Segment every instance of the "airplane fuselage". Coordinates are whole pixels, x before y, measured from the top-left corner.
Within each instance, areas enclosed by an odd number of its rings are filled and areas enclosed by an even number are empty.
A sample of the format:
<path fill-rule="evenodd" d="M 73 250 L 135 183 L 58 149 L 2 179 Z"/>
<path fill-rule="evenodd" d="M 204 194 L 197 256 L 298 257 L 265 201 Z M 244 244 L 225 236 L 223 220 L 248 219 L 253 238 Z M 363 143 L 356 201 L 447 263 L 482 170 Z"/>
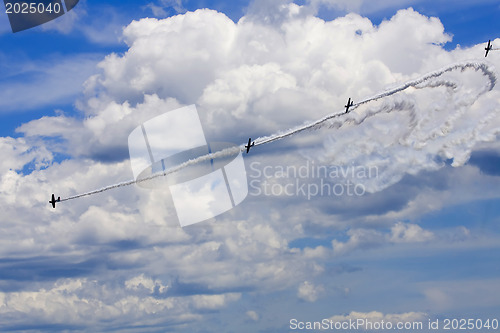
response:
<path fill-rule="evenodd" d="M 255 142 L 251 142 L 251 138 L 249 138 L 248 143 L 249 144 L 245 145 L 247 155 L 249 152 L 250 148 L 254 146 L 255 144 Z"/>
<path fill-rule="evenodd" d="M 486 50 L 485 57 L 487 57 L 489 51 L 492 50 L 491 40 L 489 40 L 489 41 L 486 48 L 484 49 Z"/>
<path fill-rule="evenodd" d="M 52 194 L 52 197 L 50 201 L 48 202 L 53 206 L 51 207 L 55 208 L 57 202 L 60 202 L 60 197 L 58 197 L 56 201 L 55 196 L 56 195 Z"/>
<path fill-rule="evenodd" d="M 346 105 L 345 104 L 346 111 L 345 109 L 345 113 L 349 113 L 349 109 L 352 105 L 353 107 L 353 101 L 351 101 L 351 98 L 349 98 Z"/>

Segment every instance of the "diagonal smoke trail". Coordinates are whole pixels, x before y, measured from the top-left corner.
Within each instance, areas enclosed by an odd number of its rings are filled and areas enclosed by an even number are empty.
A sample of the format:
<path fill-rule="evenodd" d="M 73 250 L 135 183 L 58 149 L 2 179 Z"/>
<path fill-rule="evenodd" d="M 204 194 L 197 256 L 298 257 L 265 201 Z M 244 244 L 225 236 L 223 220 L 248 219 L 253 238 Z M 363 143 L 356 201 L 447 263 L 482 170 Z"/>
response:
<path fill-rule="evenodd" d="M 216 152 L 203 155 L 185 162 L 161 172 L 156 173 L 148 177 L 137 180 L 131 180 L 119 183 L 112 185 L 88 192 L 76 195 L 67 198 L 63 198 L 59 201 L 66 201 L 99 193 L 112 189 L 139 183 L 151 180 L 156 178 L 165 176 L 176 172 L 189 166 L 197 164 L 208 160 L 215 159 L 232 155 L 240 152 L 246 150 L 243 145 L 235 147 L 227 148 Z"/>
<path fill-rule="evenodd" d="M 364 104 L 381 99 L 402 91 L 410 87 L 416 87 L 425 82 L 449 72 L 459 69 L 463 71 L 469 68 L 472 68 L 477 71 L 481 71 L 484 75 L 488 77 L 488 83 L 477 96 L 481 95 L 487 91 L 492 90 L 496 83 L 496 76 L 492 68 L 488 64 L 477 62 L 467 62 L 463 63 L 454 64 L 437 71 L 431 72 L 414 80 L 409 81 L 395 88 L 386 91 L 366 99 L 354 104 L 349 110 L 353 110 Z M 339 117 L 345 114 L 345 112 L 330 114 L 313 122 L 307 123 L 303 125 L 295 127 L 284 132 L 279 132 L 270 136 L 262 137 L 255 140 L 255 146 L 259 145 L 269 143 L 317 126 L 322 124 L 331 119 Z M 441 83 L 437 81 L 434 87 L 441 86 L 448 86 L 453 84 L 443 80 Z"/>
<path fill-rule="evenodd" d="M 492 67 L 485 63 L 473 61 L 453 64 L 436 71 L 428 73 L 416 79 L 411 80 L 392 89 L 388 90 L 356 103 L 351 106 L 350 110 L 354 110 L 360 106 L 392 95 L 405 90 L 411 87 L 420 88 L 446 86 L 452 88 L 457 87 L 455 83 L 444 80 L 431 81 L 448 72 L 459 70 L 463 71 L 470 69 L 481 72 L 488 79 L 485 85 L 478 94 L 477 97 L 493 89 L 496 83 L 496 76 Z M 61 201 L 66 201 L 103 192 L 112 189 L 139 183 L 168 175 L 190 166 L 209 160 L 232 155 L 245 150 L 245 144 L 239 145 L 241 146 L 228 148 L 194 158 L 162 172 L 156 173 L 146 178 L 138 180 L 131 180 L 98 189 L 88 192 L 61 199 Z M 256 146 L 262 145 L 288 137 L 307 130 L 324 126 L 329 120 L 344 116 L 346 112 L 339 112 L 327 115 L 315 121 L 310 122 L 297 126 L 285 131 L 281 131 L 272 135 L 258 138 L 254 141 Z M 362 121 L 375 113 L 366 115 Z"/>

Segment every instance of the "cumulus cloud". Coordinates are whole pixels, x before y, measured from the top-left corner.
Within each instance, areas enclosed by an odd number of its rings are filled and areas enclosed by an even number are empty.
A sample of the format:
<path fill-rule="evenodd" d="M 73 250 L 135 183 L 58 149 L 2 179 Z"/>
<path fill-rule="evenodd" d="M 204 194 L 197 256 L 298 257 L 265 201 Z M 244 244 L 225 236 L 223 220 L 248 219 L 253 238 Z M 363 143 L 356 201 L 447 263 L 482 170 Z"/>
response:
<path fill-rule="evenodd" d="M 88 157 L 106 162 L 121 161 L 128 157 L 127 138 L 131 131 L 139 124 L 155 116 L 179 107 L 179 103 L 172 99 L 161 100 L 157 95 L 145 95 L 144 102 L 133 107 L 127 102 L 120 104 L 113 102 L 104 105 L 98 114 L 88 117 L 81 122 L 63 114 L 58 116 L 51 117 L 47 116 L 21 125 L 16 131 L 27 137 L 35 138 L 40 137 L 57 137 L 64 140 L 65 144 L 52 145 L 51 149 L 60 152 L 76 157 Z"/>
<path fill-rule="evenodd" d="M 319 298 L 321 294 L 324 291 L 324 287 L 320 285 L 317 286 L 307 281 L 305 281 L 299 286 L 298 290 L 297 295 L 299 299 L 309 302 L 314 302 Z"/>
<path fill-rule="evenodd" d="M 248 311 L 247 310 L 246 314 L 250 319 L 254 321 L 258 321 L 260 317 L 259 317 L 258 313 L 252 310 Z"/>
<path fill-rule="evenodd" d="M 20 324 L 26 315 L 30 315 L 33 324 L 42 325 L 46 323 L 71 325 L 75 327 L 84 327 L 91 321 L 101 320 L 114 321 L 120 318 L 126 318 L 127 325 L 131 328 L 142 325 L 162 324 L 174 327 L 199 318 L 197 314 L 190 312 L 189 308 L 206 311 L 219 309 L 238 300 L 241 296 L 236 293 L 213 295 L 197 295 L 181 297 L 160 298 L 152 292 L 142 293 L 136 289 L 130 288 L 125 289 L 109 284 L 104 284 L 86 279 L 62 279 L 57 281 L 51 286 L 32 291 L 10 292 L 0 292 L 0 313 L 4 316 L 9 316 L 11 324 L 16 322 Z M 127 286 L 134 282 L 126 281 Z"/>
<path fill-rule="evenodd" d="M 451 55 L 438 45 L 450 39 L 439 20 L 426 17 L 409 8 L 399 12 L 391 19 L 376 27 L 367 19 L 353 13 L 328 23 L 312 16 L 292 15 L 277 26 L 242 19 L 236 24 L 222 14 L 206 9 L 162 20 L 144 19 L 130 24 L 124 31 L 124 37 L 130 49 L 122 56 L 111 54 L 99 66 L 104 72 L 88 80 L 86 86 L 87 99 L 81 106 L 90 117 L 86 124 L 87 140 L 101 136 L 95 157 L 103 157 L 111 150 L 122 152 L 115 158 L 126 158 L 125 147 L 109 146 L 102 137 L 102 128 L 107 128 L 107 137 L 124 138 L 131 128 L 117 122 L 117 117 L 103 116 L 111 108 L 124 119 L 127 114 L 134 115 L 130 122 L 137 121 L 138 109 L 159 108 L 157 101 L 174 101 L 161 111 L 172 109 L 175 103 L 186 104 L 197 103 L 209 136 L 240 141 L 244 138 L 238 129 L 244 117 L 247 132 L 267 134 L 331 113 L 333 105 L 342 105 L 347 94 L 354 91 L 354 100 L 370 95 L 394 83 L 465 57 L 472 52 L 458 51 Z M 454 159 L 454 166 L 466 162 L 476 142 L 491 141 L 495 138 L 494 116 L 497 91 L 491 93 L 489 98 L 474 104 L 477 94 L 473 87 L 481 81 L 481 74 L 465 76 L 459 73 L 448 77 L 451 87 L 406 92 L 392 99 L 357 110 L 357 114 L 372 113 L 379 108 L 398 111 L 372 117 L 360 126 L 343 126 L 325 141 L 326 150 L 307 154 L 320 159 L 322 163 L 370 165 L 380 168 L 381 176 L 366 186 L 372 191 L 378 191 L 397 182 L 407 173 L 415 174 L 422 170 L 435 170 L 443 166 L 443 159 Z M 369 146 L 358 137 L 372 137 Z M 320 137 L 311 135 L 306 139 L 319 141 Z M 334 46 L 354 44 L 339 50 Z M 396 37 L 399 33 L 404 34 L 403 42 Z M 288 10 L 293 4 L 282 4 Z M 295 141 L 306 141 L 305 135 Z M 197 34 L 189 33 L 195 27 Z M 359 50 L 353 56 L 351 49 Z"/>
<path fill-rule="evenodd" d="M 405 224 L 401 222 L 397 222 L 391 229 L 391 234 L 390 238 L 391 242 L 399 243 L 400 242 L 423 242 L 431 240 L 434 236 L 432 232 L 423 229 L 419 226 L 414 224 Z"/>
<path fill-rule="evenodd" d="M 53 158 L 53 154 L 43 146 L 32 146 L 23 138 L 2 137 L 0 140 L 0 153 L 3 158 L 0 162 L 0 169 L 3 175 L 4 174 L 9 171 L 21 171 L 28 163 L 32 163 L 33 169 L 39 170 L 44 167 L 47 167 L 51 162 Z"/>
<path fill-rule="evenodd" d="M 347 232 L 349 239 L 345 242 L 338 241 L 334 239 L 332 242 L 332 246 L 335 254 L 342 255 L 360 249 L 368 249 L 378 247 L 388 243 L 415 243 L 431 241 L 434 237 L 434 235 L 431 231 L 425 230 L 415 224 L 398 222 L 391 227 L 390 232 L 384 232 L 372 229 L 349 229 Z"/>
<path fill-rule="evenodd" d="M 389 244 L 395 247 L 441 240 L 436 234 L 413 223 L 395 223 L 441 207 L 438 201 L 450 205 L 459 200 L 499 196 L 492 190 L 479 191 L 484 185 L 498 182 L 494 176 L 481 175 L 477 167 L 452 168 L 444 165 L 447 158 L 464 163 L 477 142 L 494 141 L 499 97 L 497 88 L 476 99 L 486 80 L 479 72 L 458 72 L 441 79 L 454 83 L 435 88 L 411 89 L 400 96 L 355 110 L 351 117 L 379 109 L 396 112 L 380 112 L 358 126 L 351 123 L 301 134 L 269 154 L 263 147 L 257 158 L 268 163 L 297 163 L 303 155 L 323 160 L 327 165 L 376 165 L 385 170 L 381 181 L 372 185 L 373 195 L 362 198 L 320 198 L 306 202 L 304 198 L 251 197 L 242 205 L 217 219 L 183 229 L 179 228 L 168 189 L 148 190 L 132 187 L 59 204 L 57 210 L 48 209 L 48 194 L 72 195 L 132 178 L 126 143 L 129 132 L 145 120 L 187 104 L 197 104 L 208 141 L 244 142 L 250 136 L 267 135 L 341 109 L 348 95 L 356 101 L 436 68 L 483 53 L 480 46 L 447 52 L 440 45 L 450 39 L 438 19 L 425 17 L 411 9 L 403 10 L 377 27 L 357 13 L 326 22 L 303 11 L 300 7 L 283 1 L 267 20 L 258 20 L 250 15 L 235 23 L 223 14 L 210 10 L 200 10 L 161 20 L 144 19 L 130 23 L 122 33 L 129 50 L 123 54 L 110 54 L 98 64 L 100 72 L 87 79 L 82 98 L 76 103 L 82 114 L 75 118 L 63 113 L 31 121 L 18 128 L 19 139 L 3 138 L 0 147 L 3 155 L 0 199 L 2 210 L 0 255 L 13 260 L 0 263 L 10 275 L 2 294 L 0 310 L 16 325 L 30 313 L 34 322 L 90 325 L 111 330 L 135 325 L 168 326 L 200 322 L 219 310 L 230 311 L 233 303 L 247 301 L 246 297 L 265 298 L 274 292 L 290 291 L 294 301 L 319 302 L 321 294 L 330 292 L 323 279 L 331 257 Z M 346 229 L 347 239 L 317 246 L 291 249 L 290 244 L 294 239 L 332 233 Z M 452 175 L 466 175 L 449 187 L 421 171 L 446 170 L 448 176 L 436 175 L 452 183 Z M 271 305 L 263 310 L 242 312 L 243 319 L 264 322 Z M 71 157 L 66 161 L 53 161 L 52 153 L 61 151 Z M 17 172 L 32 160 L 35 170 L 27 175 Z M 58 269 L 57 262 L 63 262 L 72 269 Z M 373 318 L 387 318 L 391 315 L 371 313 Z M 456 188 L 469 188 L 477 191 L 459 192 Z M 25 285 L 12 282 L 23 277 Z M 464 238 L 467 230 L 456 233 Z M 51 270 L 41 269 L 48 262 Z M 422 180 L 424 185 L 410 184 Z"/>
<path fill-rule="evenodd" d="M 398 323 L 411 323 L 422 322 L 428 318 L 428 316 L 426 313 L 418 312 L 410 312 L 402 313 L 386 314 L 377 311 L 365 312 L 359 312 L 353 311 L 346 315 L 336 315 L 329 318 L 331 320 L 335 322 L 343 322 L 351 320 L 363 319 L 365 320 L 363 328 L 367 330 L 371 330 L 370 325 L 365 324 L 368 322 L 374 323 L 389 322 L 395 325 Z"/>
<path fill-rule="evenodd" d="M 383 233 L 375 230 L 355 229 L 350 229 L 347 233 L 349 237 L 348 242 L 342 242 L 335 240 L 332 241 L 332 246 L 334 250 L 334 253 L 344 254 L 348 252 L 354 251 L 356 249 L 367 249 L 380 246 L 384 243 L 385 238 Z"/>

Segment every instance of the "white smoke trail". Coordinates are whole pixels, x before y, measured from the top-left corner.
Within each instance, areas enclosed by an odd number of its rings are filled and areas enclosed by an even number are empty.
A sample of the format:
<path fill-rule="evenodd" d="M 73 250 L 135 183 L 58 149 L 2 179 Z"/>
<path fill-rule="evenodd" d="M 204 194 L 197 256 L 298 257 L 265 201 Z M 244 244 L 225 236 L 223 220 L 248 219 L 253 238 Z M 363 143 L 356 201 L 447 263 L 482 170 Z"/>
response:
<path fill-rule="evenodd" d="M 477 97 L 493 89 L 496 83 L 496 76 L 493 70 L 488 64 L 480 62 L 464 62 L 451 65 L 409 81 L 392 89 L 383 92 L 354 104 L 350 108 L 350 112 L 356 109 L 361 105 L 384 98 L 405 90 L 410 87 L 419 88 L 424 88 L 445 86 L 452 89 L 456 89 L 456 84 L 445 80 L 433 80 L 448 72 L 459 70 L 464 71 L 467 69 L 472 69 L 476 71 L 481 71 L 483 75 L 487 77 L 488 81 L 478 94 Z M 245 143 L 239 146 L 228 148 L 216 152 L 203 155 L 185 162 L 162 172 L 156 173 L 146 178 L 137 180 L 131 180 L 98 189 L 88 192 L 61 199 L 61 201 L 66 201 L 103 192 L 112 189 L 139 183 L 168 175 L 190 166 L 212 159 L 229 156 L 246 150 Z M 327 115 L 315 121 L 298 126 L 285 131 L 281 131 L 272 135 L 255 139 L 255 146 L 266 144 L 275 141 L 294 135 L 303 131 L 324 126 L 331 120 L 346 115 L 344 111 L 340 112 Z M 388 112 L 402 108 L 395 104 L 389 107 L 387 105 L 377 112 L 367 112 L 362 118 L 357 120 L 356 124 L 363 122 L 366 118 L 370 117 L 380 112 Z"/>
<path fill-rule="evenodd" d="M 176 172 L 189 166 L 197 164 L 208 160 L 215 159 L 228 156 L 239 153 L 241 151 L 246 150 L 243 145 L 234 147 L 226 148 L 222 150 L 197 157 L 198 158 L 191 159 L 174 167 L 168 169 L 162 172 L 155 173 L 148 177 L 143 178 L 136 180 L 131 180 L 119 183 L 98 189 L 88 192 L 76 195 L 66 198 L 60 200 L 61 202 L 95 194 L 103 192 L 112 189 L 139 183 L 155 179 L 156 178 L 165 176 Z"/>

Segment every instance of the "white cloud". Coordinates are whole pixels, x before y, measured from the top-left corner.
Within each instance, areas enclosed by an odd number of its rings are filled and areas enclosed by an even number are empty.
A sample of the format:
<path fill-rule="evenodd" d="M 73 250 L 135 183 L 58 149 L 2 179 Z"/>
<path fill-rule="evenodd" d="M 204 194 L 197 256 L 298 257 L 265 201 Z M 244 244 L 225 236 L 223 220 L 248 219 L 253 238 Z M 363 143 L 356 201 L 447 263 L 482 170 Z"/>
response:
<path fill-rule="evenodd" d="M 409 312 L 403 313 L 385 314 L 381 312 L 376 311 L 366 312 L 359 312 L 353 311 L 346 315 L 336 315 L 329 318 L 332 322 L 342 322 L 351 320 L 364 319 L 365 321 L 365 325 L 363 325 L 363 329 L 370 330 L 370 324 L 367 325 L 366 322 L 374 323 L 389 322 L 396 326 L 399 323 L 421 323 L 427 320 L 428 316 L 427 314 L 420 312 Z"/>
<path fill-rule="evenodd" d="M 380 246 L 385 243 L 385 239 L 384 234 L 380 232 L 375 230 L 361 229 L 351 229 L 346 233 L 350 236 L 347 242 L 342 242 L 335 240 L 332 241 L 332 246 L 335 254 L 345 254 L 353 251 L 357 249 L 366 249 Z"/>
<path fill-rule="evenodd" d="M 253 311 L 254 310 L 250 310 L 246 312 L 246 314 L 250 319 L 254 321 L 258 321 L 260 318 L 260 317 L 257 312 Z"/>
<path fill-rule="evenodd" d="M 345 243 L 334 239 L 332 242 L 332 246 L 335 254 L 342 255 L 361 249 L 361 250 L 379 247 L 388 243 L 413 243 L 428 242 L 434 240 L 434 235 L 431 231 L 425 230 L 416 224 L 397 222 L 390 228 L 390 232 L 384 232 L 372 229 L 350 229 L 346 232 L 349 238 Z"/>
<path fill-rule="evenodd" d="M 240 293 L 229 293 L 231 294 L 217 295 L 197 295 L 193 296 L 194 304 L 196 309 L 204 309 L 213 310 L 226 307 L 228 303 L 236 301 L 240 299 L 241 295 Z"/>
<path fill-rule="evenodd" d="M 32 291 L 10 292 L 0 292 L 0 313 L 4 316 L 9 316 L 11 322 L 22 322 L 23 317 L 29 314 L 33 323 L 40 324 L 47 322 L 58 324 L 85 325 L 92 321 L 104 319 L 112 323 L 120 318 L 132 326 L 143 324 L 155 325 L 159 323 L 174 325 L 200 318 L 194 313 L 189 311 L 189 307 L 202 310 L 216 310 L 238 300 L 241 295 L 233 293 L 214 295 L 197 295 L 182 297 L 159 298 L 151 295 L 144 295 L 136 291 L 109 284 L 103 284 L 85 279 L 62 279 L 57 281 L 51 286 Z M 159 315 L 162 319 L 158 320 Z"/>
<path fill-rule="evenodd" d="M 30 145 L 24 138 L 1 137 L 0 140 L 0 154 L 2 158 L 0 161 L 0 171 L 2 174 L 6 173 L 10 170 L 15 171 L 19 171 L 27 164 L 33 161 L 33 168 L 39 170 L 40 168 L 48 166 L 53 157 L 52 153 L 42 146 L 38 147 Z"/>
<path fill-rule="evenodd" d="M 146 278 L 143 273 L 140 275 L 126 281 L 124 286 L 128 289 L 137 290 L 142 287 L 148 289 L 151 293 L 153 292 L 156 285 L 157 285 L 157 281 L 154 281 L 150 278 Z"/>
<path fill-rule="evenodd" d="M 372 187 L 372 198 L 316 198 L 307 202 L 302 198 L 254 197 L 215 220 L 180 229 L 168 190 L 145 190 L 133 186 L 58 204 L 57 210 L 50 209 L 47 200 L 51 192 L 63 197 L 126 180 L 132 177 L 125 140 L 131 129 L 148 119 L 186 104 L 197 103 L 208 137 L 240 143 L 253 133 L 266 134 L 339 110 L 349 95 L 356 101 L 418 74 L 482 53 L 481 47 L 447 52 L 437 45 L 449 39 L 440 22 L 406 9 L 379 27 L 355 13 L 329 22 L 301 13 L 299 7 L 282 3 L 276 20 L 259 21 L 250 17 L 235 23 L 216 11 L 202 10 L 162 20 L 146 19 L 130 23 L 123 32 L 129 49 L 124 55 L 110 54 L 98 65 L 103 72 L 88 78 L 80 103 L 84 120 L 61 114 L 32 121 L 18 128 L 21 139 L 4 138 L 0 141 L 2 174 L 0 196 L 2 214 L 0 255 L 12 259 L 15 277 L 42 276 L 40 284 L 30 280 L 17 291 L 0 293 L 1 311 L 18 324 L 27 317 L 45 322 L 95 326 L 103 330 L 130 325 L 196 325 L 218 311 L 231 311 L 231 304 L 286 291 L 294 298 L 314 303 L 331 290 L 327 286 L 330 256 L 343 256 L 359 249 L 369 249 L 389 244 L 395 247 L 443 240 L 438 234 L 412 223 L 399 222 L 459 201 L 499 196 L 485 185 L 496 184 L 495 177 L 483 176 L 476 167 L 447 168 L 452 186 L 429 186 L 436 178 L 412 189 L 414 194 L 394 193 L 393 198 L 402 198 L 402 203 L 394 208 L 383 195 L 408 172 L 418 180 L 419 171 L 441 169 L 443 156 L 464 163 L 477 142 L 495 140 L 498 89 L 485 94 L 471 107 L 464 98 L 474 99 L 485 79 L 478 74 L 456 73 L 446 77 L 457 82 L 457 94 L 446 88 L 410 90 L 400 96 L 367 107 L 375 109 L 384 105 L 395 112 L 375 115 L 357 127 L 352 124 L 300 135 L 286 142 L 288 148 L 246 157 L 272 163 L 297 163 L 299 153 L 316 157 L 323 152 L 326 163 L 386 166 L 385 174 Z M 290 249 L 291 240 L 331 234 L 347 229 L 347 241 L 334 240 L 331 245 Z M 18 170 L 31 160 L 44 167 L 24 176 L 8 169 Z M 266 321 L 266 310 L 242 312 L 243 320 Z M 395 315 L 373 313 L 364 315 L 391 320 L 418 317 L 418 313 Z M 55 163 L 50 154 L 61 150 L 74 158 Z M 98 281 L 82 278 L 60 279 L 76 273 L 95 277 Z M 356 285 L 345 285 L 345 298 L 356 293 Z M 431 295 L 436 285 L 422 286 L 424 295 Z M 453 230 L 454 236 L 468 237 L 467 230 Z M 57 269 L 56 262 L 67 263 L 72 270 Z M 39 268 L 49 259 L 49 273 Z M 316 149 L 330 133 L 324 149 Z M 61 137 L 61 141 L 51 142 L 46 137 Z"/>
<path fill-rule="evenodd" d="M 170 98 L 185 104 L 197 102 L 208 133 L 213 136 L 240 137 L 237 129 L 244 117 L 247 131 L 268 134 L 309 119 L 315 119 L 333 111 L 331 105 L 343 105 L 345 96 L 353 91 L 355 100 L 374 93 L 395 82 L 465 57 L 464 52 L 449 53 L 436 45 L 449 40 L 439 19 L 426 17 L 410 9 L 399 12 L 376 28 L 366 19 L 354 14 L 328 22 L 310 16 L 289 18 L 278 27 L 247 20 L 234 23 L 222 14 L 206 9 L 162 20 L 144 19 L 130 24 L 123 32 L 130 49 L 124 56 L 110 55 L 100 65 L 104 73 L 87 81 L 87 101 L 83 107 L 87 113 L 97 117 L 88 121 L 91 136 L 101 135 L 92 124 L 99 120 L 98 128 L 113 127 L 123 131 L 118 137 L 124 137 L 129 128 L 116 123 L 116 117 L 102 118 L 102 109 L 116 108 L 117 114 L 137 114 L 134 109 L 138 105 L 148 108 L 155 98 L 147 100 L 150 93 L 164 100 Z M 493 140 L 496 129 L 491 123 L 493 107 L 481 108 L 477 103 L 471 107 L 475 95 L 460 94 L 482 80 L 479 74 L 471 77 L 469 86 L 460 84 L 458 90 L 448 89 L 445 100 L 440 89 L 424 89 L 420 91 L 403 93 L 383 103 L 355 112 L 360 113 L 374 112 L 380 107 L 400 111 L 373 116 L 357 127 L 343 126 L 325 144 L 326 150 L 309 153 L 324 163 L 370 165 L 380 168 L 380 178 L 367 185 L 369 191 L 377 191 L 398 182 L 406 173 L 416 174 L 421 170 L 435 170 L 441 167 L 443 158 L 454 158 L 455 165 L 464 164 L 476 142 Z M 459 73 L 448 78 L 461 83 Z M 406 37 L 394 45 L 399 32 Z M 495 103 L 495 92 L 490 93 L 489 103 Z M 369 144 L 359 137 L 373 138 Z M 349 45 L 353 46 L 336 49 L 335 45 Z M 114 138 L 117 132 L 111 131 L 109 136 Z M 190 33 L 193 28 L 200 33 Z"/>
<path fill-rule="evenodd" d="M 405 224 L 401 222 L 397 222 L 391 229 L 390 241 L 396 243 L 409 242 L 407 243 L 419 242 L 423 242 L 427 241 L 432 240 L 434 236 L 432 232 L 423 229 L 419 226 L 414 224 Z"/>
<path fill-rule="evenodd" d="M 395 220 L 404 219 L 410 216 L 419 216 L 426 213 L 440 210 L 446 207 L 457 205 L 466 204 L 472 201 L 483 200 L 490 200 L 498 198 L 498 192 L 494 189 L 500 185 L 500 181 L 497 177 L 483 174 L 477 166 L 466 165 L 458 168 L 447 167 L 431 173 L 425 173 L 411 178 L 409 187 L 403 186 L 393 190 L 397 192 L 390 195 L 387 190 L 379 193 L 385 198 L 390 198 L 395 201 L 398 198 L 404 197 L 402 193 L 397 191 L 406 191 L 408 195 L 405 200 L 404 206 L 399 207 L 381 214 L 365 215 L 363 219 L 363 224 L 367 226 L 373 223 L 385 223 L 389 220 Z M 456 237 L 460 238 L 464 236 L 464 232 L 455 232 Z M 414 181 L 418 183 L 410 184 Z"/>
<path fill-rule="evenodd" d="M 324 291 L 324 287 L 321 285 L 316 286 L 316 285 L 307 281 L 305 281 L 299 286 L 298 290 L 297 295 L 299 299 L 309 302 L 315 302 L 321 295 Z"/>
<path fill-rule="evenodd" d="M 143 103 L 133 107 L 127 102 L 120 104 L 113 102 L 98 105 L 100 113 L 91 115 L 81 122 L 62 114 L 54 117 L 45 117 L 23 124 L 16 131 L 27 137 L 53 136 L 62 138 L 67 142 L 63 145 L 59 143 L 51 148 L 76 157 L 84 156 L 106 161 L 118 161 L 128 158 L 127 138 L 131 131 L 139 124 L 155 116 L 179 107 L 179 103 L 171 99 L 162 100 L 155 95 L 145 95 Z"/>

